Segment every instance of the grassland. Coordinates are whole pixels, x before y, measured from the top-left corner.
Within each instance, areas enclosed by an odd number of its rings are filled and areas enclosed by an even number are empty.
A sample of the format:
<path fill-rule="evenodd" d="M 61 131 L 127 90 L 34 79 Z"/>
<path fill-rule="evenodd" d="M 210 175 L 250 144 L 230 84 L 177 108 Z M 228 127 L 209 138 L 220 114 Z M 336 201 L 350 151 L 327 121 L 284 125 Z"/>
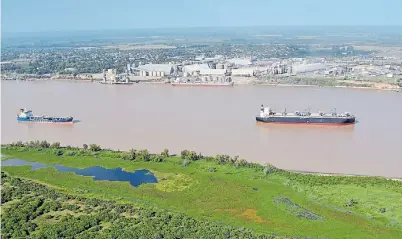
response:
<path fill-rule="evenodd" d="M 107 168 L 122 168 L 127 171 L 142 169 L 149 169 L 157 176 L 159 183 L 153 184 L 144 184 L 137 188 L 126 182 L 94 181 L 91 177 L 79 176 L 73 173 L 62 173 L 53 168 L 43 168 L 32 171 L 29 166 L 2 167 L 2 171 L 14 177 L 29 179 L 56 189 L 60 192 L 88 198 L 105 199 L 135 205 L 145 205 L 182 213 L 198 220 L 214 221 L 237 227 L 245 227 L 257 233 L 295 237 L 330 238 L 402 238 L 402 182 L 372 177 L 353 177 L 306 175 L 298 174 L 256 165 L 241 165 L 225 160 L 217 160 L 207 157 L 200 157 L 183 164 L 183 159 L 177 156 L 164 157 L 160 162 L 143 160 L 138 157 L 130 160 L 126 156 L 130 153 L 103 150 L 98 152 L 80 149 L 64 149 L 38 148 L 25 146 L 13 147 L 2 147 L 2 153 L 7 157 L 18 158 L 30 161 L 80 168 L 99 166 Z"/>

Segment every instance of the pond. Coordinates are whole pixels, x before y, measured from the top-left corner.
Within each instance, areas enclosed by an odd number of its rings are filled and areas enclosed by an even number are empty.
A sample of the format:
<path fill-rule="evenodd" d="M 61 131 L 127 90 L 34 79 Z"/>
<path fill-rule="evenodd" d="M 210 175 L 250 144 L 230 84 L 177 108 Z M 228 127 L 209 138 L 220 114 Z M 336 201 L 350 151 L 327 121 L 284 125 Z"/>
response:
<path fill-rule="evenodd" d="M 99 166 L 96 166 L 82 169 L 64 166 L 60 165 L 46 164 L 18 159 L 8 159 L 1 162 L 1 166 L 21 166 L 30 165 L 32 170 L 49 167 L 54 167 L 57 171 L 62 172 L 73 172 L 78 175 L 85 176 L 92 176 L 94 180 L 123 181 L 128 181 L 132 186 L 137 187 L 142 184 L 151 183 L 158 183 L 157 179 L 151 171 L 147 170 L 137 170 L 133 172 L 127 172 L 122 170 L 122 168 L 107 169 Z"/>

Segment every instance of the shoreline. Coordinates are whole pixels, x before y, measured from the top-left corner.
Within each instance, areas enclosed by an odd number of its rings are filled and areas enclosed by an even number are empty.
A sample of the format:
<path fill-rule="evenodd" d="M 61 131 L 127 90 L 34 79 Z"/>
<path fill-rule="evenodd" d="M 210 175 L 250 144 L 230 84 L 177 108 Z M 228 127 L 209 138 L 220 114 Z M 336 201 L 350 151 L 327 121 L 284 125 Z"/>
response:
<path fill-rule="evenodd" d="M 262 164 L 262 163 L 247 160 L 243 159 L 246 165 L 252 165 L 263 168 L 269 167 L 286 173 L 294 173 L 300 175 L 326 176 L 339 177 L 359 177 L 378 178 L 387 180 L 391 180 L 398 181 L 402 182 L 402 177 L 370 175 L 364 174 L 338 173 L 321 172 L 301 170 L 294 170 L 281 168 L 277 168 L 276 166 L 269 163 Z M 16 147 L 31 149 L 35 149 L 35 147 L 28 146 L 29 141 L 22 145 L 24 146 L 14 146 L 19 143 L 15 142 L 14 143 L 4 144 L 1 145 L 1 148 Z M 123 153 L 129 153 L 129 151 L 123 150 L 119 150 L 108 148 L 101 148 L 100 151 L 95 152 L 102 152 Z M 14 158 L 12 156 L 1 154 L 0 162 L 7 159 Z M 206 160 L 206 158 L 214 158 L 217 156 L 212 156 L 202 155 L 202 158 L 197 160 Z M 169 156 L 181 158 L 180 153 L 173 153 Z M 74 147 L 74 146 L 70 149 L 75 150 L 86 150 L 81 147 Z M 56 149 L 64 150 L 70 150 L 65 146 L 61 146 Z M 52 150 L 53 148 L 49 146 L 48 148 L 42 148 L 45 149 Z M 235 158 L 228 155 L 222 155 L 230 158 Z M 194 151 L 183 150 L 184 151 L 192 152 Z M 154 155 L 152 152 L 150 155 Z M 194 152 L 196 155 L 198 154 Z"/>
<path fill-rule="evenodd" d="M 348 86 L 330 86 L 308 85 L 286 84 L 259 83 L 252 82 L 248 83 L 241 83 L 241 84 L 234 82 L 234 86 L 258 86 L 281 87 L 301 87 L 308 88 L 306 87 L 313 88 L 328 88 L 326 89 L 333 88 L 349 89 L 366 90 L 372 90 L 394 92 L 398 93 L 402 91 L 402 88 L 382 88 L 370 87 Z M 96 79 L 61 79 L 41 79 L 21 80 L 17 81 L 24 81 L 30 82 L 35 81 L 59 81 L 64 82 L 68 81 L 75 82 L 99 82 L 102 80 Z M 151 79 L 147 80 L 133 82 L 129 85 L 142 84 L 154 84 L 158 85 L 163 84 L 171 84 L 164 81 L 159 81 L 156 79 Z M 18 80 L 6 80 L 2 79 L 5 81 L 16 81 Z"/>

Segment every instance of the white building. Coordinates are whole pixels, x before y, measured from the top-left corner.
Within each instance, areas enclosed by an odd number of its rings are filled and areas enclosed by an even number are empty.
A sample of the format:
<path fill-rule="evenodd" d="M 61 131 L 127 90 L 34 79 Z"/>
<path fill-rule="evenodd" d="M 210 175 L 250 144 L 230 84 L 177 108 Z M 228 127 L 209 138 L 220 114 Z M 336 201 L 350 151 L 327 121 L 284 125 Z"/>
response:
<path fill-rule="evenodd" d="M 187 65 L 183 66 L 183 72 L 187 72 L 191 74 L 194 72 L 203 70 L 207 70 L 210 69 L 208 65 L 209 64 L 194 64 L 190 65 Z"/>
<path fill-rule="evenodd" d="M 252 65 L 252 61 L 250 59 L 246 58 L 234 58 L 230 59 L 227 59 L 226 62 L 236 65 L 241 65 L 243 66 Z"/>
<path fill-rule="evenodd" d="M 240 68 L 238 69 L 232 69 L 231 71 L 231 75 L 234 76 L 253 76 L 255 74 L 255 70 L 252 68 Z"/>
<path fill-rule="evenodd" d="M 170 75 L 172 71 L 174 71 L 176 67 L 175 65 L 171 64 L 147 64 L 145 65 L 138 65 L 140 66 L 135 69 L 139 71 L 140 71 L 140 75 L 143 76 L 161 76 Z"/>
<path fill-rule="evenodd" d="M 227 71 L 226 69 L 201 69 L 199 74 L 202 75 L 225 75 Z"/>
<path fill-rule="evenodd" d="M 319 63 L 315 63 L 313 64 L 300 64 L 292 65 L 292 73 L 298 73 L 311 72 L 315 71 L 324 70 L 327 68 L 327 65 Z"/>

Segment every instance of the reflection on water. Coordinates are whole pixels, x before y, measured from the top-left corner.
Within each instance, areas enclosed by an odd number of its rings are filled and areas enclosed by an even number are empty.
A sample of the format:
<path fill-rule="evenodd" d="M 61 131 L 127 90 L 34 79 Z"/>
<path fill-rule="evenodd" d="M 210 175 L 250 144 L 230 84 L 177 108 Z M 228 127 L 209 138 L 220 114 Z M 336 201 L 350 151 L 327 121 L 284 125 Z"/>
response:
<path fill-rule="evenodd" d="M 1 162 L 2 166 L 19 166 L 30 165 L 33 171 L 34 170 L 47 167 L 54 167 L 57 171 L 62 172 L 73 172 L 78 175 L 87 176 L 91 176 L 94 180 L 123 181 L 128 181 L 132 186 L 137 187 L 142 184 L 149 183 L 158 183 L 157 178 L 148 170 L 137 170 L 133 172 L 128 172 L 124 171 L 120 168 L 108 169 L 98 166 L 82 169 L 67 167 L 60 165 L 50 165 L 36 162 L 32 162 L 19 159 L 8 159 Z"/>
<path fill-rule="evenodd" d="M 348 132 L 353 133 L 353 132 L 355 128 L 355 124 L 341 125 L 330 125 L 308 124 L 275 124 L 259 122 L 256 122 L 256 126 L 260 128 L 263 132 L 264 131 L 270 132 L 268 131 L 277 132 L 287 132 L 285 131 L 294 132 L 308 132 L 306 131 L 315 132 L 313 131 L 321 132 L 325 131 L 329 132 L 333 131 L 334 132 Z"/>

